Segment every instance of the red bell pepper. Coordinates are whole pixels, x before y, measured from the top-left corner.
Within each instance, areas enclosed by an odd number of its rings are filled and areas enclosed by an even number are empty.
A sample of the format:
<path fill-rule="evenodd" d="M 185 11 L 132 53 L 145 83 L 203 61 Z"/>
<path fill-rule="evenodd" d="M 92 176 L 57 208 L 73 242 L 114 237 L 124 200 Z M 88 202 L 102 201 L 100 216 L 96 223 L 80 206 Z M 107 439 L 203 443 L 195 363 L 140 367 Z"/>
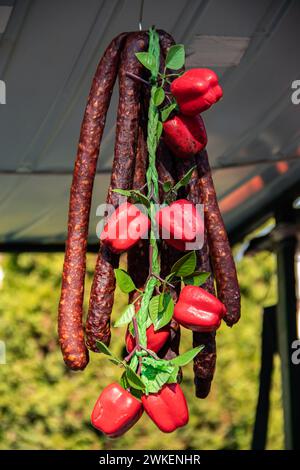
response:
<path fill-rule="evenodd" d="M 181 388 L 178 383 L 164 385 L 161 390 L 157 393 L 142 396 L 142 401 L 145 411 L 161 431 L 168 433 L 173 432 L 174 430 L 187 424 L 189 417 L 188 409 L 186 400 Z"/>
<path fill-rule="evenodd" d="M 207 146 L 207 135 L 203 120 L 200 115 L 194 116 L 185 116 L 181 114 L 163 123 L 164 135 L 164 141 L 166 144 L 174 154 L 176 156 L 180 158 L 189 158 L 197 154 Z"/>
<path fill-rule="evenodd" d="M 154 352 L 158 352 L 165 344 L 168 340 L 170 335 L 170 329 L 169 324 L 160 329 L 156 331 L 154 329 L 154 325 L 152 324 L 146 329 L 147 343 L 147 348 Z M 126 348 L 129 354 L 135 346 L 135 339 L 130 333 L 127 328 L 126 337 Z"/>
<path fill-rule="evenodd" d="M 181 325 L 194 331 L 203 332 L 208 332 L 216 330 L 220 326 L 222 318 L 226 312 L 226 308 L 222 302 L 214 296 L 198 286 L 188 285 L 183 288 L 180 294 L 179 299 L 174 308 L 174 319 Z"/>
<path fill-rule="evenodd" d="M 147 216 L 142 213 L 135 205 L 125 202 L 118 207 L 108 220 L 101 234 L 100 238 L 102 242 L 109 246 L 110 250 L 116 253 L 120 253 L 126 251 L 138 242 L 147 232 L 150 226 L 150 222 Z"/>
<path fill-rule="evenodd" d="M 94 427 L 110 437 L 119 437 L 132 427 L 136 423 L 143 413 L 143 408 L 142 403 L 117 383 L 112 383 L 103 390 L 96 403 L 92 412 L 91 418 L 91 422 Z"/>
<path fill-rule="evenodd" d="M 160 329 L 156 331 L 154 329 L 154 325 L 152 324 L 146 329 L 147 344 L 147 348 L 154 352 L 158 352 L 165 344 L 168 340 L 170 336 L 170 326 L 169 324 Z M 126 348 L 128 353 L 131 353 L 134 348 L 136 343 L 134 337 L 130 333 L 127 327 L 125 342 L 126 342 Z M 141 305 L 141 298 L 135 302 L 135 311 L 137 315 Z"/>
<path fill-rule="evenodd" d="M 181 251 L 185 251 L 187 249 L 197 249 L 201 248 L 203 241 L 204 225 L 199 213 L 194 205 L 189 201 L 184 199 L 180 199 L 161 209 L 156 215 L 156 221 L 160 231 L 161 237 L 168 244 Z M 189 243 L 196 246 L 188 246 Z"/>
<path fill-rule="evenodd" d="M 224 95 L 221 87 L 218 82 L 218 78 L 215 72 L 206 68 L 195 68 L 188 71 L 173 81 L 171 87 L 171 91 L 178 103 L 181 113 L 191 116 L 194 116 L 208 109 Z"/>

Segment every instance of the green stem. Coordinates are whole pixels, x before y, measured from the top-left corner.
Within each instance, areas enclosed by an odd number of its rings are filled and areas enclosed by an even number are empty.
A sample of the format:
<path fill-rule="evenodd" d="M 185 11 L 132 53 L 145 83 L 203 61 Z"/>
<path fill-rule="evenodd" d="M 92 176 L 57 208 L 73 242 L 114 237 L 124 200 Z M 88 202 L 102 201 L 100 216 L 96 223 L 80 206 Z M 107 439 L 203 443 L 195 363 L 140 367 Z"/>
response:
<path fill-rule="evenodd" d="M 158 133 L 159 112 L 154 102 L 154 98 L 157 87 L 157 83 L 159 71 L 159 59 L 160 55 L 159 36 L 155 30 L 151 29 L 149 33 L 149 53 L 155 58 L 155 65 L 154 70 L 151 75 L 151 83 L 152 83 L 148 113 L 147 142 L 147 146 L 149 157 L 149 162 L 146 174 L 146 178 L 148 189 L 148 197 L 150 200 L 150 205 L 148 212 L 151 223 L 150 236 L 150 248 L 149 252 L 150 258 L 150 271 L 148 280 L 146 284 L 137 320 L 139 335 L 139 342 L 142 347 L 147 348 L 146 325 L 148 316 L 149 304 L 157 284 L 157 280 L 152 274 L 160 274 L 159 252 L 156 237 L 155 204 L 159 198 L 159 189 L 158 176 L 156 166 L 156 153 L 159 140 Z"/>

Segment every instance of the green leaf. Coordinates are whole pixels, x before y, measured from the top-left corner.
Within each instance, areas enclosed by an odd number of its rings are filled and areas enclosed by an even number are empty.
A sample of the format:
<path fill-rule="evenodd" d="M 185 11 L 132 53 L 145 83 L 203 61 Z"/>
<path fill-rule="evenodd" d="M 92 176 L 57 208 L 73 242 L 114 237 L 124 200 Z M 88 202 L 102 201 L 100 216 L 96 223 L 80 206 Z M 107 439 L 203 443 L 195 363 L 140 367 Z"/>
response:
<path fill-rule="evenodd" d="M 200 345 L 180 355 L 175 358 L 170 360 L 171 364 L 178 366 L 184 366 L 194 359 L 195 356 L 204 349 L 204 345 Z"/>
<path fill-rule="evenodd" d="M 129 293 L 136 289 L 136 287 L 134 283 L 129 275 L 125 270 L 119 268 L 114 270 L 116 281 L 121 291 L 125 293 Z"/>
<path fill-rule="evenodd" d="M 150 203 L 148 198 L 138 190 L 128 190 L 116 189 L 111 190 L 116 193 L 120 194 L 129 198 L 135 199 L 133 200 L 136 202 L 138 202 L 148 207 Z"/>
<path fill-rule="evenodd" d="M 175 366 L 173 371 L 170 375 L 167 383 L 176 383 L 177 381 L 179 371 L 180 367 L 179 366 Z"/>
<path fill-rule="evenodd" d="M 189 182 L 191 178 L 192 174 L 196 167 L 197 166 L 193 166 L 192 168 L 188 170 L 186 174 L 177 182 L 173 189 L 176 191 L 178 191 L 181 187 L 185 187 Z"/>
<path fill-rule="evenodd" d="M 172 185 L 171 181 L 167 181 L 163 183 L 163 191 L 165 192 L 169 192 L 172 187 Z"/>
<path fill-rule="evenodd" d="M 130 386 L 138 390 L 143 390 L 145 389 L 145 385 L 143 381 L 142 380 L 131 367 L 127 366 L 126 369 L 126 377 L 128 382 Z"/>
<path fill-rule="evenodd" d="M 199 286 L 201 285 L 209 278 L 210 274 L 211 273 L 205 272 L 195 272 L 189 277 L 185 277 L 184 280 L 184 284 L 189 285 Z"/>
<path fill-rule="evenodd" d="M 132 322 L 130 322 L 130 324 L 128 326 L 128 330 L 130 334 L 134 337 L 135 336 L 134 331 L 134 327 Z"/>
<path fill-rule="evenodd" d="M 97 340 L 96 343 L 96 345 L 99 351 L 104 354 L 109 356 L 113 356 L 113 355 L 107 346 L 102 342 Z"/>
<path fill-rule="evenodd" d="M 130 389 L 130 393 L 135 397 L 139 399 L 141 398 L 143 394 L 142 390 L 139 390 L 133 387 L 131 387 L 127 379 L 126 370 L 122 375 L 120 379 L 120 385 L 126 390 Z"/>
<path fill-rule="evenodd" d="M 158 121 L 157 126 L 157 133 L 156 131 L 157 136 L 156 139 L 157 137 L 157 142 L 158 142 L 162 134 L 163 130 L 163 125 L 161 121 Z"/>
<path fill-rule="evenodd" d="M 155 323 L 159 312 L 160 301 L 160 297 L 164 295 L 165 294 L 161 294 L 153 297 L 151 299 L 149 303 L 149 314 L 153 324 Z"/>
<path fill-rule="evenodd" d="M 184 45 L 180 44 L 177 44 L 170 47 L 167 54 L 165 63 L 167 68 L 174 70 L 178 70 L 179 69 L 184 65 L 185 61 L 185 52 Z"/>
<path fill-rule="evenodd" d="M 152 72 L 150 73 L 155 73 L 156 67 L 156 63 L 155 59 L 152 54 L 150 54 L 147 52 L 139 52 L 135 54 L 140 63 L 146 68 Z"/>
<path fill-rule="evenodd" d="M 165 122 L 168 118 L 172 111 L 177 107 L 177 103 L 175 102 L 174 102 L 169 105 L 165 107 L 161 110 L 161 116 L 162 122 Z"/>
<path fill-rule="evenodd" d="M 135 333 L 133 324 L 131 321 L 128 327 L 129 331 L 129 333 L 134 337 L 135 337 Z M 145 328 L 147 329 L 152 323 L 152 321 L 149 315 L 146 322 L 146 324 Z"/>
<path fill-rule="evenodd" d="M 170 361 L 160 360 L 156 360 L 153 358 L 148 356 L 143 358 L 142 365 L 142 373 L 143 381 L 145 385 L 146 394 L 159 392 L 163 385 L 167 383 L 170 377 L 174 372 L 174 370 L 177 366 L 171 365 Z"/>
<path fill-rule="evenodd" d="M 131 190 L 116 189 L 112 189 L 112 193 L 113 192 L 123 195 L 127 197 L 130 197 L 131 195 Z"/>
<path fill-rule="evenodd" d="M 149 304 L 149 314 L 154 326 L 154 330 L 156 331 L 163 327 L 169 323 L 173 315 L 174 309 L 174 303 L 172 297 L 168 294 L 159 294 L 161 295 L 154 296 L 151 300 Z"/>
<path fill-rule="evenodd" d="M 172 272 L 171 272 L 165 277 L 165 281 L 167 282 L 171 281 L 171 279 L 176 275 Z"/>
<path fill-rule="evenodd" d="M 140 400 L 144 393 L 144 391 L 142 390 L 140 390 L 133 387 L 130 387 L 130 391 L 131 395 L 132 395 L 136 398 Z"/>
<path fill-rule="evenodd" d="M 122 387 L 126 390 L 128 387 L 129 389 L 129 385 L 126 374 L 126 372 L 125 370 L 121 377 L 119 382 Z"/>
<path fill-rule="evenodd" d="M 109 359 L 113 364 L 118 365 L 122 364 L 123 366 L 123 362 L 112 354 L 112 353 L 106 345 L 102 342 L 97 340 L 96 343 L 96 345 L 99 351 L 104 354 L 110 357 L 109 358 Z"/>
<path fill-rule="evenodd" d="M 165 93 L 162 87 L 160 87 L 156 89 L 153 97 L 153 100 L 156 107 L 160 106 L 163 102 L 165 98 Z"/>
<path fill-rule="evenodd" d="M 180 277 L 184 277 L 192 275 L 192 273 L 194 273 L 196 265 L 196 256 L 195 251 L 191 251 L 178 260 L 172 267 L 171 269 L 171 273 L 173 273 L 177 276 Z"/>
<path fill-rule="evenodd" d="M 131 359 L 129 365 L 129 367 L 135 371 L 135 369 L 136 371 L 139 364 L 139 360 L 136 354 L 134 354 Z"/>
<path fill-rule="evenodd" d="M 146 329 L 149 328 L 149 327 L 152 323 L 152 321 L 149 315 L 146 322 Z"/>
<path fill-rule="evenodd" d="M 123 313 L 118 320 L 114 323 L 114 327 L 119 327 L 127 324 L 130 323 L 135 313 L 135 308 L 133 304 L 129 304 L 131 305 L 128 305 Z"/>
<path fill-rule="evenodd" d="M 118 365 L 123 364 L 122 361 L 121 361 L 118 359 L 114 357 L 110 358 L 108 360 L 115 365 L 116 365 L 120 366 Z"/>
<path fill-rule="evenodd" d="M 132 190 L 131 193 L 131 198 L 132 196 L 135 200 L 135 201 L 140 203 L 148 207 L 150 206 L 150 202 L 148 198 L 143 194 L 140 191 L 136 190 Z"/>
<path fill-rule="evenodd" d="M 168 324 L 171 320 L 173 315 L 174 309 L 174 303 L 172 298 L 170 294 L 165 294 L 163 298 L 163 304 L 159 311 L 157 320 L 155 324 L 154 325 L 154 331 L 158 330 Z"/>

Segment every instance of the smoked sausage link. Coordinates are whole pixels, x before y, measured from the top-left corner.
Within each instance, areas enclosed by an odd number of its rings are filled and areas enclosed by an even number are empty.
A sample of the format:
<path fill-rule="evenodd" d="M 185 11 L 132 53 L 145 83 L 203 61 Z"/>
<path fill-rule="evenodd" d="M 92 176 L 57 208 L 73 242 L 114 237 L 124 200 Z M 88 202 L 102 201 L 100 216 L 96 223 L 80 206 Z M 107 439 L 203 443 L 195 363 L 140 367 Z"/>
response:
<path fill-rule="evenodd" d="M 193 332 L 193 348 L 204 344 L 204 348 L 194 359 L 194 379 L 196 396 L 203 399 L 207 397 L 210 391 L 213 378 L 215 372 L 217 355 L 216 340 L 216 332 L 209 332 L 203 333 L 197 332 Z M 197 251 L 197 269 L 202 271 L 211 273 L 211 265 L 209 255 L 209 249 L 207 239 L 207 234 L 205 229 L 203 247 Z M 213 277 L 212 274 L 201 287 L 203 288 L 213 295 L 216 295 L 215 290 Z"/>
<path fill-rule="evenodd" d="M 196 158 L 199 175 L 199 184 L 203 200 L 205 224 L 208 236 L 209 249 L 216 281 L 218 296 L 225 305 L 227 310 L 224 319 L 228 326 L 232 326 L 240 319 L 240 292 L 235 265 L 223 220 L 220 211 L 218 204 L 209 164 L 207 152 L 203 151 Z"/>
<path fill-rule="evenodd" d="M 204 348 L 194 359 L 194 373 L 195 393 L 198 398 L 206 398 L 210 391 L 216 365 L 216 336 L 215 332 L 207 332 L 201 333 L 197 332 L 193 332 L 193 348 L 204 344 Z M 188 199 L 195 205 L 203 203 L 199 185 L 199 177 L 197 168 L 195 168 L 191 176 L 191 178 L 185 190 Z M 209 256 L 209 250 L 207 240 L 207 234 L 205 229 L 204 238 L 204 242 L 202 248 L 196 252 L 197 258 L 197 270 L 211 273 L 211 268 Z M 177 166 L 178 178 L 182 178 L 187 171 L 196 166 L 196 160 L 193 158 L 185 161 L 177 159 Z M 211 275 L 201 287 L 213 295 L 215 295 L 213 276 Z"/>
<path fill-rule="evenodd" d="M 142 288 L 146 282 L 149 272 L 149 239 L 142 239 L 127 252 L 127 270 L 137 288 Z M 139 190 L 143 193 L 145 192 L 143 188 L 146 181 L 146 171 L 148 155 L 143 125 L 139 126 L 138 146 L 136 154 L 135 167 L 133 182 L 133 189 Z"/>
<path fill-rule="evenodd" d="M 134 53 L 146 50 L 148 37 L 145 32 L 128 34 L 121 58 L 119 76 L 119 99 L 114 157 L 111 180 L 106 203 L 113 204 L 116 209 L 122 200 L 121 196 L 113 191 L 113 189 L 132 189 L 136 149 L 138 136 L 140 104 L 140 93 L 141 83 L 128 76 L 127 72 L 140 76 L 143 72 L 143 67 L 137 59 Z M 118 264 L 119 257 L 108 253 L 101 244 L 96 263 L 96 267 L 91 290 L 89 309 L 86 325 L 86 343 L 89 349 L 95 352 L 99 352 L 96 345 L 97 340 L 101 341 L 108 345 L 110 341 L 110 317 L 114 300 L 115 282 L 114 269 Z"/>
<path fill-rule="evenodd" d="M 70 197 L 68 223 L 68 233 L 62 279 L 62 287 L 59 305 L 58 322 L 58 334 L 64 360 L 67 366 L 74 370 L 84 369 L 89 361 L 88 354 L 85 346 L 82 322 L 82 311 L 86 265 L 86 252 L 89 220 L 92 192 L 100 145 L 105 124 L 106 116 L 118 70 L 120 53 L 127 33 L 123 33 L 112 41 L 106 50 L 97 68 L 89 95 L 82 124 L 71 188 Z"/>

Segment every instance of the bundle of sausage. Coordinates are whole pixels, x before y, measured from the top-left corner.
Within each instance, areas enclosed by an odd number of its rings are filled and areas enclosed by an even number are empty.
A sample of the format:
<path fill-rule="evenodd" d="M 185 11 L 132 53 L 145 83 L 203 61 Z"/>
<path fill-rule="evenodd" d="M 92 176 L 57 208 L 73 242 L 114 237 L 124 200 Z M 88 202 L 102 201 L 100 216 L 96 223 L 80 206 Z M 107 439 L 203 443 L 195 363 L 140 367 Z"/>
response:
<path fill-rule="evenodd" d="M 205 398 L 209 393 L 216 363 L 216 331 L 223 318 L 230 327 L 240 318 L 240 295 L 235 266 L 223 221 L 219 209 L 206 151 L 207 137 L 201 114 L 221 98 L 222 91 L 215 73 L 208 69 L 194 69 L 184 72 L 184 47 L 176 44 L 168 33 L 152 28 L 147 32 L 122 33 L 108 46 L 96 70 L 82 124 L 70 196 L 68 230 L 58 320 L 59 338 L 65 364 L 73 370 L 82 370 L 87 366 L 89 358 L 88 350 L 103 353 L 123 369 L 122 379 L 103 390 L 92 412 L 92 424 L 110 437 L 117 437 L 134 425 L 144 410 L 162 431 L 170 432 L 188 422 L 188 407 L 179 383 L 182 379 L 181 367 L 193 359 L 196 391 L 196 397 Z M 85 326 L 83 322 L 83 300 L 88 232 L 92 192 L 100 146 L 111 96 L 117 76 L 119 80 L 119 97 L 113 165 L 106 203 L 113 206 L 113 212 L 105 218 L 90 296 L 89 309 Z M 108 348 L 111 335 L 111 317 L 116 280 L 123 292 L 129 293 L 129 304 L 114 326 L 127 325 L 125 342 L 128 355 L 122 359 L 114 357 Z M 180 331 L 182 327 L 193 331 L 193 349 L 179 355 Z M 119 268 L 119 259 L 122 252 L 127 252 L 127 271 Z"/>

